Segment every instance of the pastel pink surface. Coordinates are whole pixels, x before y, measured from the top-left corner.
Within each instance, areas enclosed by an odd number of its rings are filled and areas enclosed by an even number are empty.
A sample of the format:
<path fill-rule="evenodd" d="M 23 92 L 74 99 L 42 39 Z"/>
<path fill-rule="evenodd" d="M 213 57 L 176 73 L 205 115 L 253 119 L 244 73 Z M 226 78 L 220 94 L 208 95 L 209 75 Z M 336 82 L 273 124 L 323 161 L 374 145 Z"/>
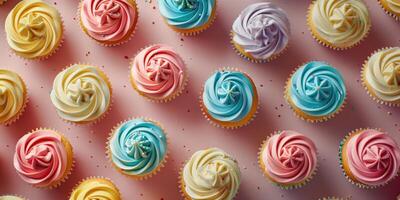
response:
<path fill-rule="evenodd" d="M 237 159 L 243 175 L 242 182 L 237 199 L 244 200 L 279 199 L 296 200 L 305 200 L 316 199 L 323 196 L 352 196 L 354 200 L 393 200 L 400 192 L 400 178 L 396 179 L 387 186 L 372 190 L 363 190 L 350 184 L 343 176 L 338 159 L 338 147 L 341 140 L 349 131 L 363 127 L 379 127 L 390 133 L 396 141 L 400 144 L 400 108 L 390 108 L 376 103 L 370 98 L 361 85 L 359 78 L 362 63 L 374 50 L 387 46 L 399 46 L 400 27 L 398 22 L 385 14 L 376 1 L 366 0 L 371 12 L 373 28 L 368 38 L 357 47 L 344 51 L 334 51 L 320 45 L 312 39 L 306 25 L 306 12 L 310 1 L 272 0 L 276 4 L 286 10 L 292 27 L 292 41 L 286 53 L 273 62 L 265 64 L 253 64 L 239 57 L 232 48 L 229 35 L 232 23 L 242 9 L 251 3 L 262 2 L 262 0 L 234 0 L 220 0 L 218 4 L 218 16 L 214 24 L 206 31 L 195 37 L 182 37 L 165 25 L 159 13 L 156 0 L 137 1 L 141 16 L 135 36 L 126 44 L 116 47 L 102 47 L 85 35 L 80 29 L 76 13 L 79 0 L 51 0 L 60 11 L 65 21 L 65 43 L 55 55 L 44 61 L 25 61 L 12 54 L 6 43 L 4 29 L 0 28 L 0 61 L 1 67 L 12 69 L 20 74 L 27 83 L 30 100 L 25 112 L 20 120 L 8 127 L 0 127 L 0 184 L 0 194 L 13 193 L 28 196 L 31 200 L 66 199 L 75 184 L 87 176 L 104 176 L 112 179 L 119 188 L 126 199 L 145 200 L 173 200 L 180 199 L 178 188 L 178 174 L 183 162 L 196 151 L 208 147 L 219 147 Z M 162 123 L 170 137 L 170 158 L 160 173 L 146 181 L 135 181 L 114 170 L 105 155 L 105 145 L 110 129 L 120 121 L 135 116 L 149 117 Z M 49 97 L 53 79 L 64 67 L 77 62 L 90 63 L 97 66 L 101 66 L 110 78 L 114 89 L 114 107 L 103 121 L 93 126 L 76 126 L 68 124 L 59 119 Z M 341 70 L 349 91 L 348 103 L 342 113 L 325 123 L 311 124 L 297 118 L 285 102 L 283 92 L 286 79 L 297 66 L 311 60 L 324 60 Z M 260 94 L 261 107 L 258 115 L 250 125 L 233 131 L 213 127 L 203 117 L 198 106 L 198 97 L 203 83 L 214 70 L 224 66 L 237 67 L 246 72 L 252 77 Z M 17 141 L 23 134 L 37 127 L 52 127 L 65 134 L 72 144 L 76 158 L 76 165 L 69 179 L 57 189 L 51 190 L 36 189 L 25 183 L 18 176 L 13 167 L 14 148 Z M 257 152 L 262 141 L 274 130 L 295 130 L 305 134 L 315 142 L 320 156 L 319 170 L 313 180 L 303 188 L 296 190 L 282 190 L 266 181 L 257 165 Z M 144 47 L 155 43 L 163 43 L 173 46 L 186 62 L 190 81 L 184 93 L 173 101 L 166 104 L 158 104 L 147 101 L 133 90 L 129 82 L 129 59 Z M 4 27 L 4 21 L 11 8 L 16 4 L 17 0 L 10 0 L 0 7 L 0 27 Z"/>

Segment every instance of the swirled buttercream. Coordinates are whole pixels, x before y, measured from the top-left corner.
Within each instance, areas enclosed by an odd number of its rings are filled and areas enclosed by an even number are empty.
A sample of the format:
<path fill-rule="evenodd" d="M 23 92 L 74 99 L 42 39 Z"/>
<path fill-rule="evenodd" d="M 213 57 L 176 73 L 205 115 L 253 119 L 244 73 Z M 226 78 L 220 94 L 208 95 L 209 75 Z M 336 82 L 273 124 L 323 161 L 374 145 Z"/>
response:
<path fill-rule="evenodd" d="M 117 188 L 110 180 L 102 178 L 89 178 L 80 183 L 73 191 L 69 199 L 70 200 L 121 200 L 121 196 L 119 191 Z"/>
<path fill-rule="evenodd" d="M 26 88 L 24 83 L 20 76 L 14 72 L 4 69 L 0 69 L 0 123 L 6 124 L 14 119 L 19 115 L 23 108 L 26 102 L 27 98 Z"/>

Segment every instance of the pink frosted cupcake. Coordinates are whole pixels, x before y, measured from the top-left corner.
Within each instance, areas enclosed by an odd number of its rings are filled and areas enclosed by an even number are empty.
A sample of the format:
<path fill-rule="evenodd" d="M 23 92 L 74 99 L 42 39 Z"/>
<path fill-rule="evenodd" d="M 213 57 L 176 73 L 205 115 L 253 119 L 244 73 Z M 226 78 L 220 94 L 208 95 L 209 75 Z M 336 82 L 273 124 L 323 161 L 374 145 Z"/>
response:
<path fill-rule="evenodd" d="M 132 61 L 130 76 L 132 85 L 139 94 L 146 97 L 151 100 L 159 102 L 165 102 L 170 101 L 179 95 L 185 86 L 187 81 L 187 75 L 185 71 L 185 65 L 183 59 L 169 46 L 162 44 L 155 44 L 141 50 Z"/>
<path fill-rule="evenodd" d="M 302 186 L 309 182 L 314 175 L 317 169 L 317 152 L 316 147 L 312 140 L 302 134 L 292 131 L 287 130 L 283 131 L 280 131 L 269 137 L 262 145 L 259 155 L 259 164 L 261 169 L 268 179 L 282 188 L 286 189 L 297 188 Z"/>
<path fill-rule="evenodd" d="M 58 186 L 67 179 L 68 175 L 70 174 L 73 167 L 73 156 L 72 147 L 69 142 L 64 136 L 53 130 L 49 129 L 37 129 L 25 135 L 17 141 L 14 158 L 14 166 L 19 176 L 26 182 L 34 186 L 44 188 L 53 188 Z"/>
<path fill-rule="evenodd" d="M 82 0 L 79 13 L 81 27 L 86 34 L 98 42 L 106 46 L 115 46 L 127 42 L 134 33 L 138 19 L 138 12 L 136 2 L 133 0 Z"/>

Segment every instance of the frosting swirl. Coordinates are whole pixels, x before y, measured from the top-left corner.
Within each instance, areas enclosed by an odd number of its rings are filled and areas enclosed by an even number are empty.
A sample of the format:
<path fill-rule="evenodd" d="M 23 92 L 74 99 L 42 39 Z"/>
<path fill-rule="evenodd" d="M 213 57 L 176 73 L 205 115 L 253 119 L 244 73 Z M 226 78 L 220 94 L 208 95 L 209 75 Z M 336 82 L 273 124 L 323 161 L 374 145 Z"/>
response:
<path fill-rule="evenodd" d="M 37 130 L 23 136 L 17 143 L 16 146 L 14 158 L 14 167 L 21 178 L 28 183 L 40 187 L 45 187 L 52 186 L 62 180 L 62 179 L 71 168 L 72 156 L 72 148 L 69 143 L 62 138 L 63 137 L 51 130 Z"/>
<path fill-rule="evenodd" d="M 182 90 L 185 83 L 184 61 L 182 59 L 171 47 L 161 44 L 156 44 L 144 49 L 134 58 L 131 70 L 131 77 L 135 88 L 142 94 L 150 98 L 158 100 L 170 98 L 178 93 Z"/>
<path fill-rule="evenodd" d="M 22 198 L 17 196 L 9 195 L 2 195 L 4 196 L 0 196 L 0 200 L 25 200 Z M 1 0 L 0 1 L 0 6 L 1 4 Z"/>
<path fill-rule="evenodd" d="M 260 159 L 262 163 L 263 169 L 267 174 L 268 177 L 281 184 L 297 184 L 306 181 L 311 177 L 313 172 L 316 170 L 317 162 L 317 158 L 316 147 L 312 140 L 302 134 L 293 131 L 285 130 L 270 137 L 267 141 L 261 152 Z"/>
<path fill-rule="evenodd" d="M 121 196 L 118 189 L 117 188 L 110 180 L 102 178 L 90 178 L 80 183 L 73 191 L 69 199 L 70 200 L 121 200 Z"/>
<path fill-rule="evenodd" d="M 218 71 L 214 74 L 205 82 L 203 94 L 203 103 L 208 113 L 215 119 L 225 122 L 231 122 L 240 121 L 248 115 L 252 109 L 254 103 L 254 99 L 257 94 L 254 85 L 248 76 L 243 73 L 236 71 L 232 71 L 224 70 L 222 71 Z"/>
<path fill-rule="evenodd" d="M 41 0 L 24 0 L 20 2 L 11 10 L 6 19 L 5 28 L 7 35 L 7 41 L 11 49 L 15 51 L 20 56 L 31 59 L 45 57 L 49 55 L 56 50 L 60 43 L 62 38 L 63 30 L 61 16 L 55 8 Z"/>
<path fill-rule="evenodd" d="M 0 69 L 0 123 L 7 123 L 18 115 L 23 107 L 26 101 L 27 96 L 26 92 L 26 88 L 24 83 L 22 79 L 14 72 L 4 69 Z"/>
<path fill-rule="evenodd" d="M 183 192 L 193 200 L 230 200 L 234 198 L 239 188 L 240 182 L 240 171 L 237 162 L 228 154 L 217 148 L 208 148 L 210 149 L 201 150 L 194 153 L 182 170 Z"/>
<path fill-rule="evenodd" d="M 322 62 L 314 61 L 306 64 L 301 67 L 295 72 L 290 80 L 289 91 L 290 89 L 290 100 L 294 106 L 307 114 L 307 115 L 319 117 L 333 114 L 343 105 L 346 95 L 346 90 L 342 76 L 338 70 L 331 66 Z"/>
<path fill-rule="evenodd" d="M 213 15 L 214 9 L 216 5 L 216 0 L 159 0 L 158 3 L 160 12 L 168 24 L 177 28 L 185 30 L 197 28 L 202 26 L 208 23 L 211 19 Z"/>
<path fill-rule="evenodd" d="M 258 3 L 252 4 L 245 8 L 234 22 L 232 26 L 233 36 L 233 42 L 238 45 L 247 53 L 256 59 L 266 60 L 272 56 L 278 54 L 284 50 L 288 43 L 290 34 L 290 24 L 285 11 L 273 4 L 268 2 Z"/>
<path fill-rule="evenodd" d="M 167 149 L 167 141 L 166 136 L 162 128 L 153 122 L 138 118 L 127 121 L 120 125 L 113 133 L 113 135 L 110 140 L 109 148 L 114 165 L 124 173 L 128 175 L 137 176 L 146 176 L 158 169 L 166 157 Z"/>
<path fill-rule="evenodd" d="M 94 39 L 101 42 L 117 42 L 122 41 L 128 38 L 133 31 L 136 25 L 138 13 L 137 14 L 136 4 L 131 0 L 83 0 L 81 4 L 80 16 L 81 18 L 81 23 L 88 35 Z"/>
<path fill-rule="evenodd" d="M 87 65 L 75 64 L 60 72 L 55 78 L 50 96 L 53 104 L 55 106 L 60 117 L 66 120 L 74 122 L 89 122 L 97 119 L 103 115 L 107 110 L 110 104 L 111 98 L 111 89 L 105 74 L 96 67 Z"/>
<path fill-rule="evenodd" d="M 364 74 L 365 82 L 372 91 L 372 93 L 380 99 L 384 101 L 391 102 L 400 102 L 400 47 L 394 47 L 392 48 L 384 49 L 374 53 L 368 60 L 364 66 Z"/>
<path fill-rule="evenodd" d="M 352 46 L 360 42 L 364 36 L 368 33 L 371 25 L 368 9 L 362 0 L 315 0 L 312 9 L 311 7 L 310 19 L 312 23 L 312 28 L 314 28 L 317 35 L 329 43 L 336 47 L 343 48 Z"/>
<path fill-rule="evenodd" d="M 367 185 L 381 185 L 386 183 L 396 176 L 399 170 L 400 164 L 400 148 L 392 138 L 388 134 L 372 129 L 366 129 L 350 137 L 345 145 L 347 149 L 342 153 L 345 153 L 347 158 L 347 164 L 351 173 L 357 181 Z"/>

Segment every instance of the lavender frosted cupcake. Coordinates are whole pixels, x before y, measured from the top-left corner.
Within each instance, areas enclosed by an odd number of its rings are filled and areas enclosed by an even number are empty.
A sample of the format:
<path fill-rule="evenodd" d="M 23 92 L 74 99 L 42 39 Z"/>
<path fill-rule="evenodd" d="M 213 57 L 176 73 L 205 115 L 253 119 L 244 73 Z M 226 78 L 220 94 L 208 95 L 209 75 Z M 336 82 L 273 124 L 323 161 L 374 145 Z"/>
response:
<path fill-rule="evenodd" d="M 244 57 L 253 62 L 267 62 L 272 60 L 282 53 L 287 47 L 290 35 L 290 24 L 285 11 L 277 6 L 269 2 L 265 2 L 261 3 L 255 3 L 250 5 L 243 10 L 233 24 L 231 33 L 232 37 L 231 41 L 239 55 Z"/>

